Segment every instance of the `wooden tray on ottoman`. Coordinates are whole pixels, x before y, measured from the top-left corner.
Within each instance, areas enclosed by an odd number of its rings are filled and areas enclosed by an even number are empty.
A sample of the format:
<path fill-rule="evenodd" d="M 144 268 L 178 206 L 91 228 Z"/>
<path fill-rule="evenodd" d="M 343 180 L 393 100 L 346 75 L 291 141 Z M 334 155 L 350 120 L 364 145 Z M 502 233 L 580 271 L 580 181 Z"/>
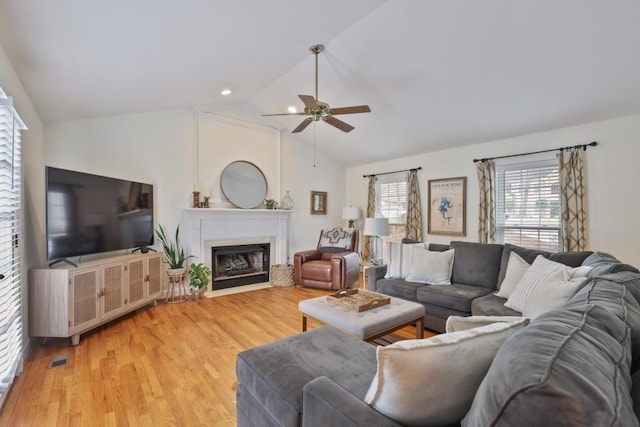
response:
<path fill-rule="evenodd" d="M 327 296 L 327 300 L 331 303 L 344 307 L 350 310 L 360 312 L 364 311 L 385 305 L 390 304 L 390 298 L 380 294 L 360 289 L 346 289 Z"/>

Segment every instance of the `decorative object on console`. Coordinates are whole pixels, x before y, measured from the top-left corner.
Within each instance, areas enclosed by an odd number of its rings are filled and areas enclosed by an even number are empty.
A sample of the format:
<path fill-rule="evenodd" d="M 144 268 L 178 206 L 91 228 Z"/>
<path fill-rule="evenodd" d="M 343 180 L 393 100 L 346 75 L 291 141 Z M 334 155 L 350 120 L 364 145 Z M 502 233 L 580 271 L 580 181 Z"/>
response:
<path fill-rule="evenodd" d="M 204 208 L 210 208 L 210 196 L 205 196 L 204 199 Z"/>
<path fill-rule="evenodd" d="M 327 211 L 327 192 L 317 191 L 311 191 L 311 208 L 310 210 L 311 214 L 315 214 L 326 215 Z"/>
<path fill-rule="evenodd" d="M 200 192 L 198 191 L 193 191 L 193 208 L 199 208 L 200 206 Z"/>
<path fill-rule="evenodd" d="M 375 265 L 381 264 L 382 258 L 382 254 L 380 242 L 380 237 L 389 235 L 388 218 L 365 218 L 363 234 L 374 238 L 371 253 L 371 263 Z"/>
<path fill-rule="evenodd" d="M 466 236 L 466 177 L 458 177 L 454 178 L 428 180 L 428 234 L 434 234 L 460 236 Z"/>
<path fill-rule="evenodd" d="M 343 207 L 342 212 L 342 219 L 348 220 L 348 227 L 350 228 L 354 228 L 354 221 L 359 219 L 361 218 L 360 209 L 361 208 L 357 207 L 350 206 L 348 207 Z"/>
<path fill-rule="evenodd" d="M 262 204 L 267 194 L 267 183 L 266 178 L 258 166 L 248 161 L 235 161 L 228 164 L 224 169 L 221 175 L 220 183 L 221 189 L 223 194 L 232 205 L 238 208 L 249 209 L 256 208 Z"/>
<path fill-rule="evenodd" d="M 286 190 L 286 192 L 280 202 L 280 208 L 286 210 L 292 210 L 294 207 L 294 202 L 290 194 L 289 190 Z"/>

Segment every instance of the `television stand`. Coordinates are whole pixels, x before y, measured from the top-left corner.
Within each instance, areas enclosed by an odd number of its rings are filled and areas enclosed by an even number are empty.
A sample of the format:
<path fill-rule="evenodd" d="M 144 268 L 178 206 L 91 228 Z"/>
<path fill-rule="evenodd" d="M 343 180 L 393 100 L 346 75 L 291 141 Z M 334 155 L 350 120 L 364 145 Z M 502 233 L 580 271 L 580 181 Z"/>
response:
<path fill-rule="evenodd" d="M 29 337 L 70 337 L 73 345 L 78 345 L 81 334 L 147 305 L 156 305 L 156 301 L 163 296 L 163 284 L 164 274 L 162 253 L 152 253 L 144 254 L 136 253 L 82 262 L 78 268 L 60 264 L 54 268 L 35 268 L 29 270 L 28 291 Z"/>
<path fill-rule="evenodd" d="M 49 267 L 51 267 L 56 264 L 61 263 L 61 262 L 66 263 L 76 268 L 79 266 L 67 258 L 61 258 L 59 259 L 52 261 L 54 262 L 49 263 Z"/>
<path fill-rule="evenodd" d="M 135 248 L 132 252 L 133 253 L 137 253 L 135 252 L 139 251 L 144 254 L 148 253 L 149 251 L 156 252 L 157 252 L 156 250 L 145 245 Z"/>

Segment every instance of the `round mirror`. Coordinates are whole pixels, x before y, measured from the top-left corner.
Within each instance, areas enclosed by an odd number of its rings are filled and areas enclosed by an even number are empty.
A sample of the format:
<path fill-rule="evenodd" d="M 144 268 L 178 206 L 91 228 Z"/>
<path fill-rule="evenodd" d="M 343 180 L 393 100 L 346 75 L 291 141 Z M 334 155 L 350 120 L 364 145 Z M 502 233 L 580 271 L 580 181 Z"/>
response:
<path fill-rule="evenodd" d="M 267 182 L 265 177 L 261 170 L 251 162 L 245 161 L 234 161 L 226 166 L 222 173 L 220 183 L 222 192 L 232 205 L 236 207 L 248 209 L 255 208 L 262 204 L 267 194 Z"/>

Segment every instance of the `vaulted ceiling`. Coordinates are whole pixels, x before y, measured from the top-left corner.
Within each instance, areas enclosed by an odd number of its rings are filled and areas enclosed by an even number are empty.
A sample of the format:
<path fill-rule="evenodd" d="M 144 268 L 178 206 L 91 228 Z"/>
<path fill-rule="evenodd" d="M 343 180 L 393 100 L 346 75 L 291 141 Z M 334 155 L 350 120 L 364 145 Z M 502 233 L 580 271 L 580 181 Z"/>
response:
<path fill-rule="evenodd" d="M 286 112 L 289 105 L 303 107 L 298 94 L 314 95 L 314 59 L 308 47 L 322 42 L 327 48 L 319 57 L 319 99 L 334 107 L 368 104 L 373 112 L 339 117 L 357 128 L 347 135 L 322 121 L 293 136 L 303 145 L 316 141 L 318 149 L 354 165 L 640 113 L 640 3 L 636 0 L 326 0 L 318 3 L 301 0 L 158 0 L 117 0 L 107 1 L 65 0 L 0 0 L 0 40 L 44 122 L 118 115 L 178 108 L 192 108 L 272 126 L 290 132 L 301 122 L 300 116 L 263 118 L 260 114 Z M 227 97 L 219 93 L 224 87 L 234 91 Z"/>

